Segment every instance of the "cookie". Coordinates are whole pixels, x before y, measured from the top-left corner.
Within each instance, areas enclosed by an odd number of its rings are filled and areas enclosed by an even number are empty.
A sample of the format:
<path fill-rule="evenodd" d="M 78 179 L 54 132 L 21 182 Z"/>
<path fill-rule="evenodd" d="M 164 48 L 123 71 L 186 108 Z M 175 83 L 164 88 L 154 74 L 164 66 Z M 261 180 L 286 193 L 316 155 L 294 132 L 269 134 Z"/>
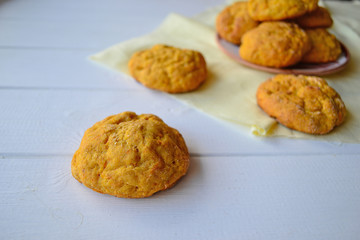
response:
<path fill-rule="evenodd" d="M 315 10 L 319 7 L 318 4 L 318 0 L 302 0 L 303 4 L 304 4 L 307 11 L 307 12 L 311 12 Z"/>
<path fill-rule="evenodd" d="M 315 10 L 317 7 L 318 0 L 249 0 L 248 5 L 248 10 L 249 14 L 254 20 L 259 21 L 267 21 L 282 20 L 289 19 L 301 16 L 308 12 Z"/>
<path fill-rule="evenodd" d="M 325 134 L 329 132 L 335 127 L 339 125 L 344 121 L 346 113 L 346 108 L 341 98 L 337 92 L 327 84 L 325 80 L 319 77 L 299 75 L 291 75 L 279 74 L 261 84 L 258 88 L 256 95 L 258 105 L 270 116 L 275 118 L 280 123 L 289 128 L 306 133 L 313 134 Z"/>
<path fill-rule="evenodd" d="M 309 37 L 312 43 L 312 47 L 310 51 L 303 56 L 301 62 L 310 63 L 325 63 L 335 61 L 338 59 L 342 52 L 341 45 L 337 39 L 334 35 L 329 33 L 326 29 L 322 28 L 317 28 L 313 29 L 307 29 L 305 30 Z"/>
<path fill-rule="evenodd" d="M 84 135 L 79 148 L 74 155 L 71 164 L 72 175 L 81 183 L 90 188 L 98 192 L 124 198 L 141 198 L 148 197 L 159 191 L 167 189 L 174 185 L 182 176 L 186 174 L 189 164 L 189 154 L 184 139 L 178 131 L 165 124 L 161 119 L 154 115 L 148 114 L 137 115 L 132 112 L 125 112 L 108 117 L 97 123 L 86 131 Z"/>
<path fill-rule="evenodd" d="M 311 47 L 310 41 L 305 31 L 298 27 L 296 24 L 292 23 L 277 21 L 272 22 L 266 22 L 262 23 L 257 27 L 245 33 L 242 39 L 242 43 L 239 50 L 239 55 L 245 60 L 260 65 L 279 68 L 293 65 L 299 62 L 303 56 Z"/>
<path fill-rule="evenodd" d="M 329 12 L 326 8 L 320 7 L 317 8 L 317 9 L 311 12 L 307 13 L 306 14 L 295 19 L 294 20 L 300 27 L 305 28 L 327 28 L 331 26 L 332 26 L 333 22 L 332 18 Z"/>
<path fill-rule="evenodd" d="M 169 46 L 158 44 L 149 49 L 134 53 L 128 64 L 129 72 L 135 79 L 147 87 L 158 90 L 170 93 L 180 93 L 192 91 L 196 89 L 206 80 L 207 74 L 206 62 L 202 54 L 197 51 L 185 49 L 181 49 Z"/>
<path fill-rule="evenodd" d="M 232 43 L 236 44 L 240 44 L 242 35 L 246 32 L 256 27 L 259 23 L 251 18 L 248 13 L 247 8 L 247 2 L 236 2 L 231 5 L 227 7 L 222 11 L 219 14 L 216 19 L 216 29 L 220 36 L 224 39 Z"/>

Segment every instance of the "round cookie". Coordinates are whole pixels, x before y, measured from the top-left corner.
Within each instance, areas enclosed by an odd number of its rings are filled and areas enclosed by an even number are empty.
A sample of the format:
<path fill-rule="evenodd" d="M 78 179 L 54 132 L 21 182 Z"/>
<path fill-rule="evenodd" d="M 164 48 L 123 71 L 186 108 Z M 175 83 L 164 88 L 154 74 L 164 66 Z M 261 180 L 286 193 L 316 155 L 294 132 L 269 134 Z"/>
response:
<path fill-rule="evenodd" d="M 305 54 L 300 62 L 311 63 L 323 63 L 335 61 L 338 59 L 342 52 L 341 46 L 339 42 L 334 35 L 330 34 L 326 29 L 320 28 L 313 29 L 307 29 L 305 30 L 309 37 L 312 43 L 312 47 L 310 51 Z"/>
<path fill-rule="evenodd" d="M 327 9 L 319 6 L 318 8 L 311 12 L 307 13 L 306 14 L 295 19 L 294 20 L 300 27 L 305 28 L 326 28 L 330 27 L 333 23 L 333 21 L 329 12 Z"/>
<path fill-rule="evenodd" d="M 311 134 L 325 134 L 329 132 L 336 126 L 340 125 L 344 120 L 346 113 L 346 109 L 344 104 L 338 93 L 334 89 L 330 87 L 324 79 L 318 77 L 299 75 L 288 75 L 280 74 L 262 83 L 258 88 L 256 96 L 258 105 L 270 116 L 275 118 L 279 122 L 289 128 L 299 131 Z"/>
<path fill-rule="evenodd" d="M 150 196 L 157 192 L 171 187 L 186 173 L 189 165 L 189 154 L 184 139 L 178 131 L 165 124 L 161 119 L 154 115 L 149 114 L 137 115 L 132 112 L 125 112 L 108 117 L 97 123 L 86 131 L 84 135 L 79 148 L 74 155 L 71 164 L 72 176 L 86 186 L 98 192 L 126 198 L 142 198 Z"/>
<path fill-rule="evenodd" d="M 317 7 L 318 0 L 249 0 L 248 5 L 248 10 L 249 14 L 254 20 L 259 21 L 267 21 L 282 20 L 289 19 L 301 16 L 308 12 L 316 9 Z"/>
<path fill-rule="evenodd" d="M 303 56 L 311 47 L 310 41 L 305 31 L 298 27 L 296 24 L 286 22 L 277 21 L 273 22 L 267 22 L 261 23 L 258 27 L 251 30 L 244 34 L 239 51 L 240 56 L 245 60 L 260 65 L 279 68 L 293 65 L 299 62 Z"/>
<path fill-rule="evenodd" d="M 222 11 L 218 14 L 216 21 L 216 29 L 220 36 L 224 39 L 232 43 L 236 44 L 240 44 L 242 35 L 246 32 L 256 27 L 259 23 L 251 18 L 248 13 L 247 8 L 247 2 L 236 2 L 231 5 L 227 7 Z"/>
<path fill-rule="evenodd" d="M 134 53 L 129 62 L 128 67 L 131 75 L 138 81 L 147 87 L 170 93 L 180 93 L 192 91 L 198 88 L 206 79 L 207 75 L 207 71 L 205 59 L 201 53 L 193 50 L 181 49 L 169 46 L 158 44 L 149 49 Z"/>
<path fill-rule="evenodd" d="M 309 12 L 313 11 L 319 7 L 318 4 L 318 0 L 302 0 L 303 4 L 304 4 L 306 9 L 307 9 L 307 12 Z"/>

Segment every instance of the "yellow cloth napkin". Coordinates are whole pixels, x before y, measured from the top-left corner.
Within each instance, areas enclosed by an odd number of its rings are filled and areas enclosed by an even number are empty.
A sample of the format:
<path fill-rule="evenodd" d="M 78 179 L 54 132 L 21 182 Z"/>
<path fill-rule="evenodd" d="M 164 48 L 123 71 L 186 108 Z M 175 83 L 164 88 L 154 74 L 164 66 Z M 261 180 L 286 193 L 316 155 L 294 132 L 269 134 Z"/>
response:
<path fill-rule="evenodd" d="M 155 44 L 161 43 L 183 48 L 193 49 L 202 52 L 207 62 L 209 74 L 207 81 L 197 91 L 181 94 L 170 94 L 168 95 L 188 104 L 209 115 L 239 127 L 240 131 L 262 136 L 278 136 L 298 138 L 306 138 L 330 141 L 360 143 L 360 111 L 359 107 L 360 99 L 359 91 L 360 87 L 360 70 L 356 68 L 356 63 L 360 63 L 360 52 L 356 46 L 360 39 L 351 29 L 340 23 L 336 23 L 333 30 L 340 33 L 339 37 L 351 51 L 352 59 L 347 69 L 339 73 L 325 78 L 339 93 L 342 97 L 348 110 L 348 116 L 345 123 L 329 134 L 322 136 L 314 136 L 291 130 L 279 124 L 273 119 L 267 116 L 257 105 L 255 95 L 258 85 L 273 75 L 243 66 L 232 60 L 218 49 L 215 39 L 215 31 L 211 22 L 216 16 L 220 8 L 215 8 L 198 15 L 194 20 L 175 14 L 170 14 L 154 32 L 144 36 L 120 43 L 90 57 L 93 60 L 115 70 L 128 74 L 127 63 L 134 52 L 151 47 Z"/>

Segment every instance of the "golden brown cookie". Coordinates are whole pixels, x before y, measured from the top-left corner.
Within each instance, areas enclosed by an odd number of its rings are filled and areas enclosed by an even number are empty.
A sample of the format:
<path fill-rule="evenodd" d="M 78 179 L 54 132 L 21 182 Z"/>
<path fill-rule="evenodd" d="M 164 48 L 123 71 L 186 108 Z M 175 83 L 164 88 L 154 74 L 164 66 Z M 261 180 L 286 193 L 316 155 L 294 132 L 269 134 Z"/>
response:
<path fill-rule="evenodd" d="M 261 84 L 258 88 L 256 96 L 258 105 L 270 116 L 275 118 L 279 122 L 289 128 L 299 131 L 312 134 L 325 134 L 329 132 L 336 126 L 340 125 L 344 120 L 346 113 L 346 109 L 344 104 L 338 93 L 334 89 L 330 87 L 324 79 L 312 76 L 297 75 L 287 75 L 279 74 Z"/>
<path fill-rule="evenodd" d="M 256 27 L 259 23 L 251 18 L 248 13 L 247 8 L 247 2 L 236 2 L 231 5 L 227 7 L 222 11 L 218 14 L 216 21 L 216 29 L 220 36 L 224 39 L 232 43 L 236 44 L 240 44 L 242 35 L 246 32 Z"/>
<path fill-rule="evenodd" d="M 279 68 L 293 65 L 299 62 L 303 56 L 311 47 L 310 41 L 305 31 L 299 28 L 296 24 L 278 21 L 276 22 L 266 22 L 262 23 L 257 27 L 245 33 L 242 39 L 242 44 L 239 51 L 240 55 L 244 60 L 260 65 Z"/>
<path fill-rule="evenodd" d="M 192 91 L 196 89 L 206 80 L 207 74 L 206 62 L 202 54 L 197 51 L 185 49 L 181 49 L 169 46 L 158 44 L 149 49 L 134 53 L 129 62 L 128 65 L 130 73 L 135 79 L 147 87 L 170 93 L 180 93 Z"/>
<path fill-rule="evenodd" d="M 306 14 L 295 19 L 294 20 L 300 27 L 305 28 L 326 28 L 330 27 L 333 23 L 333 21 L 329 12 L 326 8 L 320 7 L 318 7 L 318 8 L 311 12 L 307 13 Z"/>
<path fill-rule="evenodd" d="M 339 42 L 334 35 L 330 34 L 326 29 L 320 28 L 313 29 L 309 29 L 305 30 L 309 37 L 312 43 L 312 47 L 310 51 L 303 56 L 301 62 L 312 63 L 323 63 L 335 61 L 338 59 L 342 52 L 341 46 Z"/>
<path fill-rule="evenodd" d="M 318 4 L 318 0 L 302 0 L 303 4 L 304 2 L 305 7 L 307 10 L 307 12 L 309 12 L 313 11 L 319 7 Z"/>
<path fill-rule="evenodd" d="M 86 186 L 98 192 L 126 198 L 142 198 L 150 196 L 159 191 L 164 190 L 174 185 L 182 176 L 186 174 L 189 164 L 189 154 L 183 138 L 179 132 L 165 124 L 161 119 L 154 115 L 149 114 L 137 115 L 132 112 L 125 112 L 108 117 L 97 123 L 86 131 L 84 135 L 79 148 L 75 153 L 71 162 L 72 175 L 80 182 Z"/>
<path fill-rule="evenodd" d="M 254 20 L 259 21 L 267 21 L 282 20 L 289 19 L 301 16 L 308 12 L 316 9 L 317 7 L 318 0 L 249 0 L 248 5 L 248 10 L 249 14 Z"/>

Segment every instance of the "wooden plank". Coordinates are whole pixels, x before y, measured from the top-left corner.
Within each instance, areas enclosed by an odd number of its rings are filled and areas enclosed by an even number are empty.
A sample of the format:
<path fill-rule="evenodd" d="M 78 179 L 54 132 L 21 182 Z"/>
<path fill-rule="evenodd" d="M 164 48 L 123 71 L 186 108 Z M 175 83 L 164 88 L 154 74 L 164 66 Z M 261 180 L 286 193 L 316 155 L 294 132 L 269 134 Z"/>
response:
<path fill-rule="evenodd" d="M 139 85 L 137 90 L 99 90 L 45 89 L 41 90 L 31 89 L 0 89 L 0 103 L 1 120 L 0 131 L 1 135 L 0 142 L 0 153 L 5 154 L 9 153 L 34 154 L 71 154 L 77 149 L 85 130 L 95 123 L 110 115 L 126 111 L 133 111 L 137 113 L 152 113 L 158 115 L 169 125 L 177 129 L 183 134 L 192 155 L 245 155 L 300 154 L 304 156 L 316 153 L 320 154 L 329 153 L 340 154 L 347 153 L 352 154 L 360 152 L 357 144 L 334 144 L 323 142 L 304 141 L 275 138 L 259 138 L 250 135 L 249 129 L 239 130 L 229 125 L 211 118 L 173 99 L 166 94 L 146 89 Z"/>
<path fill-rule="evenodd" d="M 175 12 L 187 16 L 191 16 L 201 12 L 212 6 L 222 3 L 222 0 L 200 1 L 168 1 L 164 0 L 154 1 L 139 0 L 134 4 L 132 0 L 120 1 L 111 0 L 103 1 L 101 5 L 94 1 L 47 1 L 41 0 L 34 3 L 26 1 L 11 1 L 5 2 L 0 10 L 0 32 L 2 33 L 0 39 L 0 47 L 69 48 L 100 50 L 119 42 L 143 35 L 150 32 L 156 28 L 170 12 Z"/>
<path fill-rule="evenodd" d="M 125 18 L 143 20 L 151 16 L 157 17 L 168 13 L 176 11 L 187 16 L 191 16 L 199 13 L 207 9 L 224 3 L 224 0 L 218 0 L 196 1 L 190 0 L 176 1 L 158 0 L 150 2 L 146 0 L 104 0 L 100 5 L 97 1 L 79 0 L 75 1 L 67 0 L 59 2 L 55 0 L 38 0 L 32 3 L 26 0 L 20 0 L 16 1 L 4 1 L 0 10 L 0 19 L 12 19 L 32 21 L 42 20 L 53 21 L 92 21 L 117 22 Z M 144 20 L 142 24 L 147 24 Z"/>
<path fill-rule="evenodd" d="M 187 175 L 173 188 L 146 199 L 122 199 L 97 193 L 85 187 L 72 178 L 70 171 L 71 156 L 28 158 L 10 158 L 0 159 L 0 192 L 1 196 L 0 209 L 1 239 L 47 239 L 51 234 L 51 239 L 100 239 L 118 238 L 123 239 L 293 239 L 352 239 L 360 234 L 360 207 L 358 203 L 360 198 L 359 180 L 360 163 L 357 156 L 314 155 L 305 159 L 301 156 L 213 157 L 193 157 L 191 166 Z"/>
<path fill-rule="evenodd" d="M 43 48 L 47 49 L 51 48 L 60 49 L 90 49 L 94 51 L 100 50 L 114 44 L 119 41 L 122 41 L 130 37 L 127 32 L 122 32 L 118 24 L 113 23 L 105 26 L 101 23 L 93 22 L 95 23 L 62 22 L 40 21 L 29 21 L 5 20 L 0 22 L 0 31 L 3 33 L 0 39 L 0 47 L 5 48 L 23 47 L 30 48 Z M 146 31 L 146 29 L 141 28 L 142 31 Z"/>
<path fill-rule="evenodd" d="M 19 49 L 0 49 L 0 73 L 1 71 L 0 87 L 49 88 L 70 88 L 93 89 L 135 89 L 139 86 L 133 79 L 125 79 L 123 74 L 118 72 L 113 71 L 92 62 L 87 58 L 94 52 L 87 50 L 80 51 L 66 50 L 38 49 Z"/>

